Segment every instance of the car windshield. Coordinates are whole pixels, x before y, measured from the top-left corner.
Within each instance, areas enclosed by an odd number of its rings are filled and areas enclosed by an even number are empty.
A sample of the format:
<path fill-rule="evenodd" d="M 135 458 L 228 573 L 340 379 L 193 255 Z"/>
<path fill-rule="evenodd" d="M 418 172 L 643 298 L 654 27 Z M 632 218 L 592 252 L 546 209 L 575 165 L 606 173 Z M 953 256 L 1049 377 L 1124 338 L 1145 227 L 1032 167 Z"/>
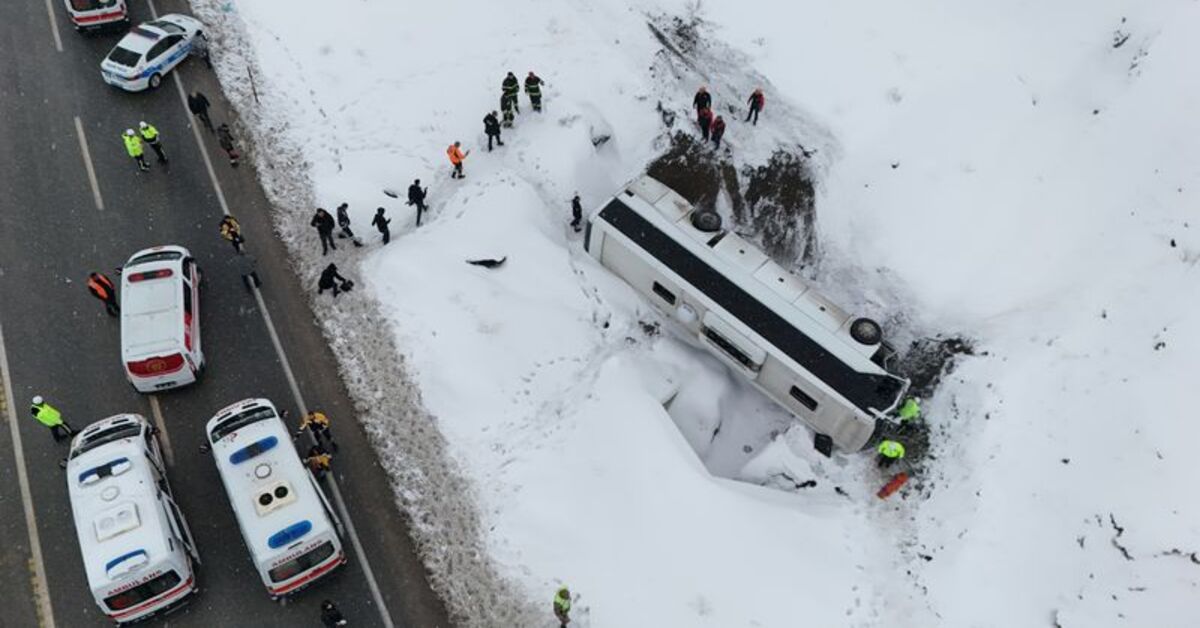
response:
<path fill-rule="evenodd" d="M 234 416 L 216 425 L 211 434 L 211 440 L 214 444 L 219 441 L 227 435 L 248 425 L 261 421 L 273 418 L 276 416 L 273 410 L 268 407 L 260 407 Z"/>
<path fill-rule="evenodd" d="M 109 54 L 107 58 L 114 63 L 128 67 L 136 67 L 142 57 L 141 53 L 134 52 L 117 45 Z"/>
<path fill-rule="evenodd" d="M 70 0 L 70 5 L 73 10 L 78 11 L 88 11 L 109 8 L 115 6 L 118 0 Z"/>
<path fill-rule="evenodd" d="M 86 452 L 94 449 L 101 445 L 125 438 L 136 437 L 140 434 L 140 426 L 136 423 L 128 423 L 111 427 L 97 432 L 82 440 L 77 448 L 70 453 L 72 459 Z"/>
<path fill-rule="evenodd" d="M 166 32 L 174 34 L 184 33 L 185 29 L 173 23 L 159 20 L 161 21 L 153 21 L 146 24 L 148 24 L 156 27 Z"/>
<path fill-rule="evenodd" d="M 183 255 L 177 251 L 161 251 L 146 254 L 133 259 L 126 264 L 125 268 L 140 264 L 159 261 L 180 259 Z"/>

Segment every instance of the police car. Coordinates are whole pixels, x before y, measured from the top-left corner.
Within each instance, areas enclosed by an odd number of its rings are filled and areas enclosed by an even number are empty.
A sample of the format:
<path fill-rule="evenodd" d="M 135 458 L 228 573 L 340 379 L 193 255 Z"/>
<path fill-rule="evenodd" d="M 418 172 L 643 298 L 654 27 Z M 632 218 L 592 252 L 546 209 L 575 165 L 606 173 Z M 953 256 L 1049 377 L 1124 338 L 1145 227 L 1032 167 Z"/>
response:
<path fill-rule="evenodd" d="M 185 59 L 191 50 L 195 39 L 202 36 L 203 24 L 194 18 L 179 14 L 169 14 L 152 21 L 141 24 L 130 30 L 101 62 L 102 77 L 106 83 L 130 91 L 141 91 L 158 87 L 164 75 Z"/>

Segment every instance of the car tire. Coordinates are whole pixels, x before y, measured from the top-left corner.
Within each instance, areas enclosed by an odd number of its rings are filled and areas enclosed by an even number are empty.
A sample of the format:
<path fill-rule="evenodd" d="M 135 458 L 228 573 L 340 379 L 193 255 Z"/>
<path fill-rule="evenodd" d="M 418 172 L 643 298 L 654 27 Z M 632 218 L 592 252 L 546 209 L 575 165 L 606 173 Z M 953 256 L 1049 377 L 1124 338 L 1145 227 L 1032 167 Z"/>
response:
<path fill-rule="evenodd" d="M 149 78 L 148 85 L 150 89 L 155 89 L 159 87 L 161 83 L 162 77 L 160 73 L 155 73 Z"/>

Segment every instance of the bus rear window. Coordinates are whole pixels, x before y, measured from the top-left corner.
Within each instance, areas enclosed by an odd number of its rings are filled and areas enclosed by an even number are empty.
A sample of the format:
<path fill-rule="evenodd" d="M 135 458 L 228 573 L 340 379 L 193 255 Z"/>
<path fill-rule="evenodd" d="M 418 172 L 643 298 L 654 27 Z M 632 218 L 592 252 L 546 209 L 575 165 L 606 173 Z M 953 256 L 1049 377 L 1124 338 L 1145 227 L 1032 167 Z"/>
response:
<path fill-rule="evenodd" d="M 318 565 L 334 554 L 334 547 L 331 541 L 326 541 L 312 550 L 296 558 L 270 570 L 268 574 L 272 582 L 282 582 L 290 579 Z"/>
<path fill-rule="evenodd" d="M 172 570 L 134 588 L 109 597 L 104 600 L 107 607 L 114 611 L 126 610 L 169 591 L 175 587 L 181 582 L 181 578 L 176 572 Z"/>

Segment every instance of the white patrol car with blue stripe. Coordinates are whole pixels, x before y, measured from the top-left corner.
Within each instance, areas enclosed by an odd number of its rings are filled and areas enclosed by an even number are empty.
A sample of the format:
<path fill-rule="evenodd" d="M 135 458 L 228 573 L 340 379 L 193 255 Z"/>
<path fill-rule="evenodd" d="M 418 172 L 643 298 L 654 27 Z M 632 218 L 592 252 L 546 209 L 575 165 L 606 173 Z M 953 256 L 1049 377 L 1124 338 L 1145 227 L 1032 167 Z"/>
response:
<path fill-rule="evenodd" d="M 154 428 L 139 414 L 121 414 L 90 424 L 73 439 L 66 468 L 69 496 L 86 574 L 93 597 L 107 617 L 120 626 L 177 608 L 198 591 L 193 563 L 198 561 L 194 541 L 183 515 L 175 503 L 167 479 Z"/>
<path fill-rule="evenodd" d="M 191 51 L 195 38 L 202 36 L 203 24 L 192 17 L 179 14 L 167 14 L 155 20 L 138 25 L 129 31 L 101 62 L 102 77 L 106 83 L 130 91 L 140 91 L 158 87 L 164 75 L 185 59 Z"/>

